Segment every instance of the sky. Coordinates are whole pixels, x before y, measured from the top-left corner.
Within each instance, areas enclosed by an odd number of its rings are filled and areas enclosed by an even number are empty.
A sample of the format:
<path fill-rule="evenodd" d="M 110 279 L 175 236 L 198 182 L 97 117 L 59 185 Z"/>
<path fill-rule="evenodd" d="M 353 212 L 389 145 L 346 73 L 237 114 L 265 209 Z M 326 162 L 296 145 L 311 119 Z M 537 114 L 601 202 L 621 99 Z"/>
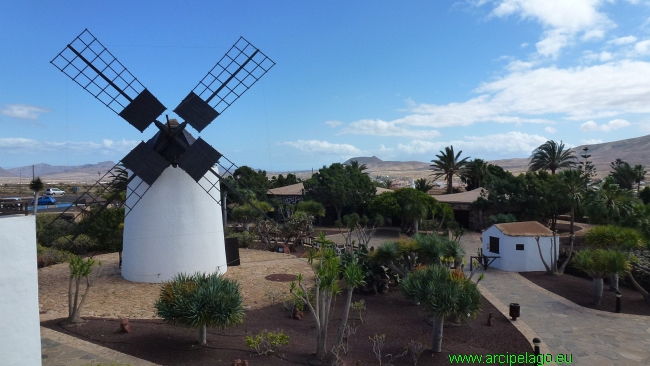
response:
<path fill-rule="evenodd" d="M 529 156 L 533 149 L 548 140 L 562 141 L 572 147 L 650 135 L 650 0 L 606 0 L 294 1 L 18 1 L 0 0 L 0 131 L 0 167 L 9 168 L 39 163 L 58 165 L 92 164 L 109 160 L 117 162 L 141 141 L 150 139 L 158 129 L 153 125 L 141 133 L 49 63 L 61 50 L 86 28 L 166 107 L 170 119 L 175 117 L 173 109 L 242 35 L 276 63 L 268 73 L 200 134 L 188 126 L 188 131 L 204 139 L 234 163 L 276 172 L 315 169 L 356 156 L 376 156 L 383 160 L 430 162 L 440 150 L 451 145 L 464 156 L 489 160 Z"/>

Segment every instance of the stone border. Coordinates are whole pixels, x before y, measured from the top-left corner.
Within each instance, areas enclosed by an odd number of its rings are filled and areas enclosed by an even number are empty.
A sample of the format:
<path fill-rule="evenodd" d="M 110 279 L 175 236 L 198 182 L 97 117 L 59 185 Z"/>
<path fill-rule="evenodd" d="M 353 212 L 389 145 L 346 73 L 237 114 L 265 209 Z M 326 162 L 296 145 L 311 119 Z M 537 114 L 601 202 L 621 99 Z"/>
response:
<path fill-rule="evenodd" d="M 119 364 L 127 364 L 133 366 L 139 365 L 146 366 L 158 366 L 156 364 L 125 354 L 103 347 L 94 344 L 47 328 L 41 326 L 40 329 L 41 337 L 49 339 L 78 350 L 96 355 L 102 358 L 107 359 Z"/>

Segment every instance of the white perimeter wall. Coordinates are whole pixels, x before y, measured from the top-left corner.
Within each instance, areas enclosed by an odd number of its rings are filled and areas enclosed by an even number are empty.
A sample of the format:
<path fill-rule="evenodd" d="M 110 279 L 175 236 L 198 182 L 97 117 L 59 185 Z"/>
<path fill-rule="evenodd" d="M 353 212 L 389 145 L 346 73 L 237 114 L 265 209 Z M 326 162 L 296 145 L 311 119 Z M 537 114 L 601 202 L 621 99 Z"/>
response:
<path fill-rule="evenodd" d="M 506 271 L 524 272 L 533 271 L 544 271 L 546 270 L 540 256 L 538 247 L 534 237 L 521 237 L 515 236 L 511 237 L 504 234 L 494 225 L 483 232 L 482 236 L 483 250 L 483 254 L 489 256 L 501 256 L 491 264 L 491 267 Z M 539 237 L 540 245 L 544 259 L 550 267 L 552 241 L 552 237 Z M 500 238 L 500 243 L 499 247 L 500 254 L 493 253 L 488 250 L 489 238 L 491 236 Z M 524 250 L 516 250 L 516 244 L 524 244 Z M 556 245 L 559 245 L 559 237 L 556 237 Z M 557 250 L 555 254 L 557 257 Z"/>
<path fill-rule="evenodd" d="M 35 222 L 34 216 L 10 216 L 0 218 L 0 316 L 0 365 L 41 365 L 41 350 L 38 293 L 38 282 Z"/>
<path fill-rule="evenodd" d="M 129 281 L 157 283 L 170 280 L 174 275 L 182 272 L 190 274 L 197 272 L 216 273 L 226 273 L 226 262 L 222 215 L 220 205 L 184 171 L 170 166 L 162 174 L 154 183 L 125 219 L 122 271 L 122 276 Z M 217 182 L 218 178 L 209 172 L 199 183 L 206 187 L 212 182 Z M 136 177 L 129 186 L 134 188 L 140 183 L 140 179 Z M 130 207 L 134 202 L 136 196 L 132 194 L 127 203 Z M 144 183 L 137 192 L 143 192 Z"/>

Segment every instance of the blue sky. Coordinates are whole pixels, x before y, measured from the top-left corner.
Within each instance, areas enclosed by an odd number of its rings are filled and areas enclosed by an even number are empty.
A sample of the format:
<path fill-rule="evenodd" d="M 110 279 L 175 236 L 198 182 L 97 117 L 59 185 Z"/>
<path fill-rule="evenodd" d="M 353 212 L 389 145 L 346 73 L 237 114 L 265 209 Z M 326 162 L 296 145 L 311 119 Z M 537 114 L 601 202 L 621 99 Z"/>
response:
<path fill-rule="evenodd" d="M 120 159 L 140 141 L 149 139 L 157 130 L 153 126 L 141 134 L 48 62 L 87 27 L 169 110 L 173 109 L 241 35 L 276 62 L 276 66 L 199 135 L 237 164 L 274 171 L 304 170 L 346 160 L 350 157 L 375 155 L 384 160 L 429 161 L 448 144 L 474 158 L 493 159 L 529 156 L 533 149 L 547 140 L 561 140 L 572 146 L 611 141 L 650 134 L 650 2 L 639 0 L 568 0 L 356 1 L 66 1 L 0 1 L 0 167 L 8 168 L 36 163 L 73 165 Z"/>

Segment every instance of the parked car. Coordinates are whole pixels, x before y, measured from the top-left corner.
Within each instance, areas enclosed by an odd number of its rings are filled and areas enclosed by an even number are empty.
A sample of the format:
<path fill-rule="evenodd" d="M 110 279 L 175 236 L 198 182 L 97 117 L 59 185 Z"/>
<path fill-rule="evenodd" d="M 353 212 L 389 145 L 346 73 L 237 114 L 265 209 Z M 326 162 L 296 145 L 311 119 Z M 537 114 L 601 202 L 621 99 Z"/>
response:
<path fill-rule="evenodd" d="M 55 205 L 56 203 L 56 201 L 53 197 L 49 196 L 42 196 L 38 198 L 38 205 Z M 34 204 L 34 200 L 32 199 L 31 203 L 32 205 Z"/>
<path fill-rule="evenodd" d="M 65 195 L 65 191 L 61 190 L 57 188 L 49 188 L 45 190 L 45 195 L 53 195 L 51 196 L 57 195 L 61 195 L 61 196 Z"/>

